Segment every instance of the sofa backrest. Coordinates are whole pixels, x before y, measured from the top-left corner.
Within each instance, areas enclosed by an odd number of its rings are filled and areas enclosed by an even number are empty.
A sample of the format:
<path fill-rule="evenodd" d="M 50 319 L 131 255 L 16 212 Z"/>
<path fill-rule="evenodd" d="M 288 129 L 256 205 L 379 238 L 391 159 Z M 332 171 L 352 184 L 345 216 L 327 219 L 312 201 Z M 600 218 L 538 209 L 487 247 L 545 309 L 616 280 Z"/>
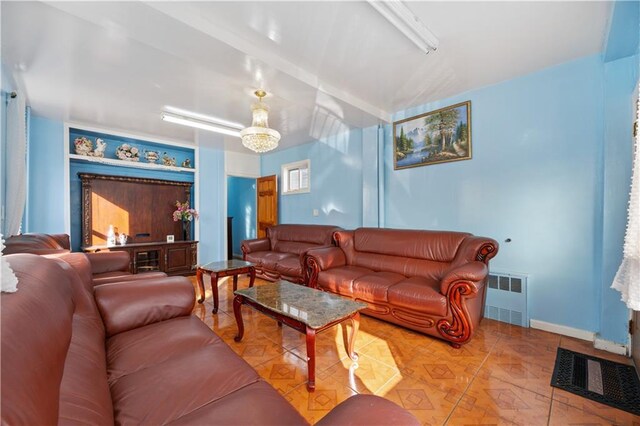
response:
<path fill-rule="evenodd" d="M 463 246 L 465 240 L 473 235 L 466 233 L 442 231 L 404 230 L 373 228 L 359 228 L 354 231 L 340 231 L 333 234 L 337 244 L 344 252 L 347 264 L 363 267 L 377 271 L 386 271 L 393 272 L 407 276 L 421 276 L 432 279 L 440 279 L 456 258 L 459 248 Z"/>
<path fill-rule="evenodd" d="M 113 424 L 113 410 L 107 378 L 105 346 L 105 330 L 86 277 L 87 260 L 79 252 L 50 258 L 28 254 L 11 255 L 7 257 L 19 280 L 17 293 L 2 295 L 2 422 L 10 424 L 60 424 L 71 423 L 94 424 Z M 41 335 L 46 342 L 34 342 L 31 337 Z M 19 391 L 20 399 L 7 399 L 7 395 L 14 396 Z M 17 408 L 20 413 L 14 413 L 5 403 Z M 14 381 L 10 371 L 20 372 Z M 16 323 L 20 325 L 19 333 L 13 331 Z M 29 376 L 32 372 L 36 375 L 32 380 Z M 45 359 L 34 358 L 38 354 Z M 21 307 L 16 314 L 16 305 Z M 42 383 L 50 385 L 44 389 Z M 48 405 L 49 401 L 55 409 Z"/>
<path fill-rule="evenodd" d="M 6 239 L 3 254 L 27 253 L 42 254 L 69 251 L 70 247 L 69 236 L 66 234 L 51 234 L 34 233 L 30 234 L 22 234 L 12 236 Z"/>
<path fill-rule="evenodd" d="M 308 225 L 286 224 L 284 225 L 278 225 L 267 228 L 267 236 L 270 240 L 271 248 L 274 251 L 284 253 L 291 253 L 300 255 L 313 248 L 332 245 L 332 236 L 334 232 L 342 228 L 328 225 Z"/>

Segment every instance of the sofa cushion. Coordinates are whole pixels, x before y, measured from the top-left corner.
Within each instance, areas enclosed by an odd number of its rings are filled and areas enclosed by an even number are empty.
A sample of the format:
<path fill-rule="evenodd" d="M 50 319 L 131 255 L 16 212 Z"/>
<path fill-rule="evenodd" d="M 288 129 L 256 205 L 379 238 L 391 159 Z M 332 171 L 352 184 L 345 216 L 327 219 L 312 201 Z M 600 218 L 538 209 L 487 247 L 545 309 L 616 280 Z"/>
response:
<path fill-rule="evenodd" d="M 207 345 L 222 341 L 219 337 L 215 334 L 200 320 L 192 315 L 159 322 L 118 334 L 108 339 L 106 343 L 107 353 L 107 367 L 109 381 L 113 382 L 123 376 L 160 363 L 177 356 L 194 351 Z"/>
<path fill-rule="evenodd" d="M 373 273 L 371 269 L 364 268 L 356 266 L 344 266 L 340 267 L 334 268 L 319 273 L 317 282 L 319 288 L 350 297 L 353 289 L 353 281 L 358 278 Z"/>
<path fill-rule="evenodd" d="M 305 242 L 285 241 L 278 241 L 273 249 L 274 251 L 282 253 L 290 253 L 299 256 L 314 248 L 323 247 L 322 245 L 314 244 Z"/>
<path fill-rule="evenodd" d="M 222 342 L 197 349 L 144 368 L 119 378 L 110 386 L 115 410 L 115 424 L 125 425 L 154 424 L 167 424 L 226 396 L 246 386 L 259 380 L 258 374 L 228 346 Z"/>
<path fill-rule="evenodd" d="M 277 248 L 278 243 L 287 241 L 294 242 L 306 243 L 319 246 L 324 246 L 331 245 L 333 232 L 341 228 L 329 225 L 317 225 L 283 224 L 267 228 L 267 236 L 271 241 L 271 249 Z"/>
<path fill-rule="evenodd" d="M 128 272 L 122 271 L 112 271 L 110 272 L 99 273 L 93 275 L 93 281 L 94 285 L 98 285 L 119 282 L 132 281 L 142 279 L 149 279 L 162 278 L 167 276 L 167 274 L 159 271 L 139 273 L 140 274 L 132 274 Z"/>
<path fill-rule="evenodd" d="M 391 272 L 374 272 L 374 273 L 359 277 L 353 281 L 352 293 L 353 297 L 370 302 L 388 302 L 387 293 L 390 287 L 407 278 L 405 276 Z"/>
<path fill-rule="evenodd" d="M 465 238 L 471 235 L 467 233 L 418 230 L 406 230 L 371 228 L 360 228 L 354 231 L 354 249 L 359 252 L 377 253 L 395 256 L 422 259 L 450 263 L 454 258 L 458 249 Z"/>
<path fill-rule="evenodd" d="M 445 316 L 447 313 L 447 298 L 439 292 L 439 281 L 426 279 L 422 277 L 411 277 L 398 283 L 389 289 L 387 296 L 388 302 L 396 306 L 406 308 L 413 311 L 417 311 L 439 316 Z"/>
<path fill-rule="evenodd" d="M 295 255 L 287 253 L 281 253 L 269 251 L 263 251 L 259 252 L 251 253 L 246 254 L 246 260 L 255 264 L 260 267 L 275 270 L 277 262 L 290 257 L 295 257 Z"/>
<path fill-rule="evenodd" d="M 275 269 L 283 276 L 296 277 L 302 276 L 302 267 L 301 262 L 299 257 L 295 256 L 291 256 L 281 260 L 277 262 Z"/>
<path fill-rule="evenodd" d="M 233 425 L 240 424 L 244 426 L 254 425 L 256 426 L 307 425 L 308 423 L 276 390 L 265 382 L 259 381 L 242 388 L 221 399 L 206 405 L 195 411 L 176 420 L 172 425 Z M 351 415 L 353 420 L 354 414 L 352 410 Z M 251 409 L 247 409 L 249 402 Z"/>

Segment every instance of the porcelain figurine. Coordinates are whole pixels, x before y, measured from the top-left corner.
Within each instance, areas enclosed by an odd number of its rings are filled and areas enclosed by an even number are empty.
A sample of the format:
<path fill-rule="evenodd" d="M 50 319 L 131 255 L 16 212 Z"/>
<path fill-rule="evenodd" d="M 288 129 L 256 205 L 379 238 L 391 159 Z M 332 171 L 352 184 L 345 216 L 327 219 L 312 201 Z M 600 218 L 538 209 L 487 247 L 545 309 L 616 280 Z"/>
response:
<path fill-rule="evenodd" d="M 81 155 L 89 155 L 89 153 L 93 150 L 93 146 L 92 141 L 85 137 L 79 137 L 74 140 L 75 153 Z"/>
<path fill-rule="evenodd" d="M 149 151 L 145 150 L 145 159 L 150 163 L 154 164 L 158 161 L 159 157 L 159 153 L 156 151 Z"/>
<path fill-rule="evenodd" d="M 167 166 L 171 166 L 175 167 L 176 165 L 176 161 L 175 157 L 169 157 L 169 155 L 165 152 L 164 154 L 163 152 L 162 161 L 163 165 Z"/>
<path fill-rule="evenodd" d="M 98 138 L 96 140 L 96 149 L 89 153 L 90 156 L 103 158 L 107 145 L 102 139 Z"/>
<path fill-rule="evenodd" d="M 188 158 L 184 160 L 181 165 L 184 168 L 191 168 L 191 160 Z"/>

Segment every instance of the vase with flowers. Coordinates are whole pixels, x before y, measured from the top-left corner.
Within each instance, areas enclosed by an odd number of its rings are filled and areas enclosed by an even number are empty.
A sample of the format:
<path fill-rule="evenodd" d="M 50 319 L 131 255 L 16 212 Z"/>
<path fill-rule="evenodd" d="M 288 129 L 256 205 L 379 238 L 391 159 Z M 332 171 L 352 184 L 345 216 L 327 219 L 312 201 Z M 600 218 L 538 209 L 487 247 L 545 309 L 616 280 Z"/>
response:
<path fill-rule="evenodd" d="M 182 202 L 176 201 L 175 205 L 176 209 L 173 213 L 173 218 L 174 222 L 182 221 L 183 239 L 185 241 L 189 240 L 188 235 L 189 235 L 188 228 L 189 224 L 195 219 L 197 220 L 199 216 L 198 211 L 190 207 L 188 201 Z"/>

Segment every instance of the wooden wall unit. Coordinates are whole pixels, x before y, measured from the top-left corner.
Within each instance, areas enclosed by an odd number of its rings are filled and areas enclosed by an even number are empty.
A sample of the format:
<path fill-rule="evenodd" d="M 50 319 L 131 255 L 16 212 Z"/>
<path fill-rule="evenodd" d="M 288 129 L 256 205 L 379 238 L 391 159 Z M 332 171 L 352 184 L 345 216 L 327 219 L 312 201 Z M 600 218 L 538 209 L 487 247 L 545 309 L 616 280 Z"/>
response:
<path fill-rule="evenodd" d="M 129 236 L 128 243 L 141 243 L 166 241 L 166 235 L 174 235 L 176 241 L 183 241 L 182 222 L 174 222 L 172 216 L 176 201 L 188 201 L 191 205 L 191 189 L 192 183 L 154 179 L 79 173 L 82 184 L 82 247 L 105 244 L 109 227 L 112 224 L 118 233 L 123 233 Z"/>
<path fill-rule="evenodd" d="M 153 271 L 161 271 L 171 275 L 187 275 L 194 274 L 197 266 L 197 241 L 184 240 L 181 221 L 174 222 L 172 217 L 176 201 L 191 203 L 191 189 L 193 183 L 155 179 L 79 173 L 82 185 L 82 249 L 87 252 L 106 251 L 127 251 L 130 256 L 130 272 L 135 273 Z M 126 245 L 106 246 L 107 234 L 110 224 L 120 234 L 124 233 L 129 237 Z M 174 235 L 175 243 L 166 242 L 167 235 Z"/>

